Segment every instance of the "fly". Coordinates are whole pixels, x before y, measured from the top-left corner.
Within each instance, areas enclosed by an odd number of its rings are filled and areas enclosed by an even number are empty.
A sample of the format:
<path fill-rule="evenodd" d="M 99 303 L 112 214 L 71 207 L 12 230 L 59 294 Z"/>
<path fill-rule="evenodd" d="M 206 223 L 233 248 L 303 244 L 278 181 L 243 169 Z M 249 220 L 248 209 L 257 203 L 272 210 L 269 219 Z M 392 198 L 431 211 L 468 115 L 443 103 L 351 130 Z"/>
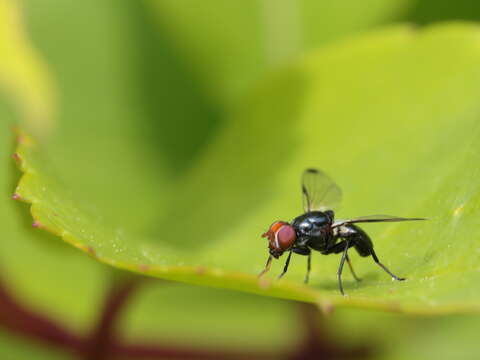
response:
<path fill-rule="evenodd" d="M 324 255 L 335 254 L 342 254 L 337 274 L 339 290 L 345 296 L 342 281 L 342 273 L 345 261 L 346 261 L 355 280 L 360 281 L 354 271 L 348 253 L 349 248 L 354 247 L 361 257 L 371 256 L 376 263 L 395 280 L 399 281 L 406 280 L 391 272 L 387 267 L 380 262 L 374 250 L 372 240 L 356 223 L 413 221 L 426 220 L 425 218 L 407 218 L 385 215 L 373 215 L 344 220 L 335 220 L 333 211 L 340 203 L 342 195 L 340 188 L 322 171 L 315 169 L 306 169 L 302 177 L 302 188 L 304 213 L 289 223 L 284 221 L 275 221 L 262 236 L 268 239 L 269 256 L 264 269 L 259 275 L 259 277 L 266 273 L 270 268 L 273 257 L 277 259 L 286 252 L 288 253 L 283 272 L 279 275 L 279 279 L 284 276 L 288 269 L 292 253 L 307 256 L 307 270 L 304 283 L 308 283 L 311 266 L 311 251 L 315 250 Z"/>

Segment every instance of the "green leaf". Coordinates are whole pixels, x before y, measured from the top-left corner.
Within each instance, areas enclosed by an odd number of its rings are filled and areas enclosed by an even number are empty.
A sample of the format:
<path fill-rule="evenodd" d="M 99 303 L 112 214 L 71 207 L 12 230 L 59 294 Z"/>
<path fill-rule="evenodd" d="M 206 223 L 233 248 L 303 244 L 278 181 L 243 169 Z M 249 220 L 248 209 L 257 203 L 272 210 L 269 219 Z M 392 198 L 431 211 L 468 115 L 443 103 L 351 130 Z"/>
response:
<path fill-rule="evenodd" d="M 22 360 L 34 358 L 40 360 L 44 359 L 49 360 L 64 360 L 71 359 L 72 355 L 61 350 L 36 344 L 24 339 L 18 338 L 0 329 L 0 356 L 5 359 L 14 360 Z"/>
<path fill-rule="evenodd" d="M 37 49 L 33 47 L 25 33 L 23 13 L 17 1 L 4 0 L 0 2 L 0 89 L 4 90 L 0 103 L 0 156 L 3 160 L 0 164 L 0 217 L 2 221 L 2 239 L 0 243 L 1 284 L 7 287 L 18 302 L 41 313 L 46 312 L 54 318 L 68 319 L 68 326 L 80 331 L 85 329 L 91 325 L 91 320 L 96 314 L 96 305 L 100 303 L 103 288 L 107 282 L 109 273 L 103 266 L 77 254 L 72 248 L 60 243 L 51 241 L 52 236 L 45 233 L 32 233 L 31 220 L 23 208 L 10 199 L 18 177 L 18 173 L 11 157 L 15 143 L 11 127 L 15 123 L 21 123 L 44 141 L 54 127 L 55 101 L 55 91 L 53 81 L 47 67 Z M 14 105 L 15 115 L 11 106 L 4 102 L 4 94 Z M 89 293 L 91 296 L 79 298 L 76 292 Z M 2 343 L 1 349 L 8 347 Z M 72 277 L 77 279 L 72 283 Z"/>
<path fill-rule="evenodd" d="M 276 299 L 212 288 L 189 286 L 183 284 L 159 281 L 142 283 L 138 296 L 134 296 L 119 325 L 123 335 L 131 342 L 140 342 L 153 338 L 162 343 L 208 347 L 224 349 L 248 349 L 252 351 L 262 351 L 278 354 L 290 351 L 301 342 L 303 337 L 301 320 L 298 316 L 298 309 L 292 303 Z"/>
<path fill-rule="evenodd" d="M 478 314 L 439 316 L 434 317 L 414 316 L 406 316 L 394 313 L 384 313 L 355 309 L 340 309 L 329 317 L 329 333 L 342 339 L 342 343 L 347 347 L 356 344 L 362 344 L 378 349 L 378 359 L 422 359 L 426 358 L 445 359 L 455 358 L 462 359 L 469 359 L 478 357 L 479 351 L 475 337 L 479 319 Z M 344 335 L 352 334 L 353 338 Z"/>
<path fill-rule="evenodd" d="M 479 209 L 478 172 L 477 121 L 480 111 L 477 96 L 480 85 L 478 27 L 459 23 L 432 27 L 418 33 L 406 27 L 390 28 L 325 48 L 260 84 L 230 116 L 230 124 L 196 163 L 190 172 L 179 180 L 158 182 L 156 195 L 151 191 L 155 178 L 145 178 L 146 189 L 141 187 L 137 173 L 111 172 L 107 178 L 94 160 L 78 169 L 78 164 L 59 157 L 64 148 L 77 146 L 77 156 L 88 145 L 61 132 L 45 151 L 27 135 L 21 135 L 17 154 L 24 173 L 16 192 L 21 199 L 32 204 L 31 211 L 37 226 L 48 230 L 101 261 L 116 267 L 160 278 L 313 302 L 327 307 L 331 304 L 418 313 L 478 311 L 478 257 L 475 224 Z M 357 271 L 365 280 L 357 285 L 344 274 L 347 297 L 339 297 L 336 282 L 337 257 L 315 256 L 310 286 L 301 285 L 306 259 L 295 257 L 290 271 L 282 281 L 272 280 L 282 265 L 277 263 L 269 280 L 255 278 L 266 258 L 266 243 L 258 237 L 276 217 L 288 220 L 298 214 L 300 206 L 299 175 L 306 166 L 320 166 L 335 177 L 346 195 L 340 218 L 381 212 L 404 216 L 428 216 L 431 220 L 425 223 L 379 224 L 365 226 L 374 241 L 379 258 L 395 272 L 409 279 L 404 283 L 393 282 L 371 260 L 352 256 Z M 103 137 L 111 148 L 105 153 L 117 172 L 123 160 L 133 161 L 129 146 L 108 137 Z M 120 183 L 131 192 L 114 194 L 123 211 L 95 200 L 111 184 Z M 97 192 L 89 192 L 75 181 L 62 185 L 61 178 L 71 180 L 71 170 L 97 180 Z M 49 170 L 47 162 L 55 157 L 56 172 Z M 138 158 L 138 166 L 155 166 Z M 114 220 L 119 212 L 125 216 Z M 153 199 L 159 205 L 151 207 Z"/>
<path fill-rule="evenodd" d="M 31 45 L 22 28 L 22 14 L 16 1 L 10 0 L 0 0 L 0 89 L 10 96 L 18 111 L 31 129 L 39 136 L 47 135 L 54 125 L 55 99 L 55 89 L 46 65 Z"/>
<path fill-rule="evenodd" d="M 281 65 L 292 61 L 305 52 L 349 34 L 383 24 L 395 17 L 407 7 L 409 1 L 399 0 L 370 0 L 359 3 L 354 0 L 345 1 L 287 0 L 280 2 L 273 0 L 246 0 L 238 1 L 206 0 L 199 3 L 193 0 L 180 2 L 174 0 L 154 1 L 149 0 L 145 2 L 157 18 L 157 26 L 174 41 L 175 49 L 184 56 L 209 93 L 221 103 L 235 102 L 262 74 Z"/>
<path fill-rule="evenodd" d="M 0 175 L 0 217 L 2 221 L 2 240 L 0 246 L 1 281 L 19 304 L 79 334 L 87 334 L 94 328 L 113 278 L 121 275 L 117 269 L 101 264 L 62 242 L 51 234 L 34 229 L 26 206 L 10 199 L 19 175 L 12 158 L 15 140 L 9 124 L 20 121 L 9 106 L 0 99 Z M 146 283 L 133 298 L 117 331 L 131 342 L 152 343 L 168 341 L 183 346 L 191 345 L 212 346 L 211 339 L 216 339 L 216 347 L 239 349 L 248 344 L 250 349 L 280 350 L 276 340 L 291 339 L 284 348 L 292 346 L 299 337 L 291 335 L 289 330 L 296 327 L 295 315 L 288 303 L 273 299 L 212 289 L 175 285 L 159 281 Z M 131 29 L 127 20 L 132 18 L 132 12 L 124 11 L 117 1 L 99 4 L 95 2 L 78 4 L 53 1 L 30 4 L 26 8 L 36 45 L 45 53 L 62 89 L 62 112 L 71 122 L 90 116 L 92 107 L 102 119 L 108 133 L 113 128 L 120 129 L 117 135 L 123 133 L 120 124 L 124 118 L 138 119 L 138 113 L 128 114 L 122 107 L 127 96 L 118 89 L 125 79 L 119 80 L 118 72 L 128 77 L 137 70 L 121 71 L 110 64 L 109 56 L 88 59 L 88 52 L 99 54 L 106 49 L 119 58 L 124 57 L 126 50 L 114 44 L 126 44 L 128 37 L 122 35 L 122 30 Z M 11 333 L 1 332 L 0 337 L 0 358 L 32 358 L 34 354 L 52 359 L 57 352 L 31 340 L 24 340 Z M 26 90 L 47 102 L 50 94 L 38 88 L 33 75 L 31 81 L 17 73 L 10 80 L 33 87 Z M 28 97 L 20 97 L 17 103 L 17 111 L 24 116 L 32 104 L 27 101 Z M 242 304 L 253 317 L 248 320 L 228 304 Z M 115 146 L 103 137 L 105 149 L 117 148 L 127 140 L 122 138 Z M 38 133 L 44 134 L 45 126 L 52 123 L 47 121 L 33 124 Z M 78 73 L 78 61 L 82 61 L 87 75 Z M 88 124 L 78 121 L 75 125 L 88 127 L 85 133 L 93 136 Z M 185 307 L 197 315 L 194 321 L 186 315 Z M 76 21 L 88 22 L 89 26 L 80 30 Z M 133 108 L 138 107 L 133 96 L 128 102 Z M 4 54 L 0 52 L 0 74 L 2 69 Z M 101 82 L 94 89 L 90 89 L 94 80 Z M 85 112 L 78 112 L 79 101 L 86 101 L 80 106 Z M 113 62 L 121 69 L 123 64 L 117 59 Z M 205 312 L 212 307 L 219 310 L 214 313 Z M 64 155 L 68 157 L 68 150 L 63 145 Z M 58 31 L 59 22 L 63 22 L 62 31 Z M 105 191 L 100 188 L 98 200 Z M 73 133 L 80 135 L 78 126 Z M 37 57 L 33 63 L 42 64 Z M 28 45 L 29 38 L 21 37 Z M 68 131 L 68 126 L 63 126 L 62 131 Z M 85 98 L 76 98 L 80 92 Z M 133 131 L 124 131 L 129 137 Z M 181 306 L 180 296 L 186 302 Z M 69 175 L 76 176 L 73 168 Z M 88 156 L 82 159 L 88 164 Z M 16 43 L 21 48 L 27 45 Z M 95 156 L 98 165 L 100 158 Z"/>
<path fill-rule="evenodd" d="M 2 234 L 4 241 L 0 241 L 0 255 L 1 281 L 12 293 L 19 302 L 39 312 L 44 313 L 78 331 L 85 331 L 92 325 L 92 321 L 97 315 L 97 309 L 101 302 L 105 287 L 109 284 L 111 271 L 87 257 L 83 256 L 66 244 L 59 242 L 50 234 L 34 231 L 31 226 L 31 218 L 26 207 L 22 206 L 11 199 L 12 190 L 18 177 L 18 172 L 15 168 L 11 157 L 14 141 L 10 127 L 4 122 L 0 122 L 0 153 L 4 161 L 0 165 L 0 187 L 2 198 L 0 205 L 0 216 L 2 220 Z M 0 119 L 7 119 L 13 115 L 1 110 L 5 109 L 0 105 Z M 90 295 L 78 298 L 78 292 Z"/>
<path fill-rule="evenodd" d="M 13 167 L 10 161 L 12 138 L 8 127 L 2 122 L 0 134 L 1 154 L 5 160 L 0 171 L 0 187 L 4 199 L 1 204 L 2 231 L 5 241 L 0 242 L 0 263 L 2 271 L 1 280 L 20 304 L 49 318 L 73 331 L 86 335 L 94 327 L 103 305 L 103 299 L 110 287 L 113 274 L 112 269 L 99 263 L 61 242 L 49 234 L 32 229 L 26 207 L 10 199 L 13 180 Z M 132 343 L 150 341 L 168 342 L 180 346 L 190 345 L 210 347 L 214 338 L 216 347 L 228 349 L 239 349 L 248 344 L 249 350 L 279 351 L 277 340 L 285 342 L 285 350 L 299 342 L 300 335 L 292 336 L 291 331 L 296 326 L 294 309 L 287 303 L 273 299 L 256 297 L 251 295 L 163 282 L 145 282 L 133 297 L 117 330 Z M 11 334 L 0 334 L 0 357 L 26 359 L 29 352 L 45 352 L 49 357 L 50 351 L 34 344 L 30 340 L 24 341 Z M 251 318 L 244 318 L 235 306 L 241 306 L 249 312 Z M 190 316 L 191 312 L 197 314 L 194 322 Z M 208 311 L 213 307 L 217 310 L 214 314 Z M 1 112 L 2 118 L 8 117 Z"/>

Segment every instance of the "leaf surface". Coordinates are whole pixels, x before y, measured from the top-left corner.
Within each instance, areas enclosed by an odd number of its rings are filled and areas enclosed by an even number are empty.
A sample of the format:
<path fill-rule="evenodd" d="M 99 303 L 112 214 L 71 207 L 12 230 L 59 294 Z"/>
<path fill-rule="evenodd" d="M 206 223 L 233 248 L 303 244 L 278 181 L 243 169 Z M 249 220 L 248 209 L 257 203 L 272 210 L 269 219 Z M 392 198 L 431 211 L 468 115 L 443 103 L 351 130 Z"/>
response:
<path fill-rule="evenodd" d="M 69 159 L 76 144 L 99 135 L 99 148 L 91 147 L 92 153 L 81 150 L 83 157 L 66 173 L 61 171 L 64 182 L 73 179 L 86 186 L 82 176 L 82 163 L 88 164 L 90 156 L 96 159 L 97 169 L 109 164 L 110 157 L 104 163 L 98 153 L 104 152 L 109 156 L 120 147 L 136 140 L 135 135 L 143 131 L 127 125 L 129 120 L 138 125 L 139 112 L 128 112 L 121 106 L 140 109 L 144 100 L 118 90 L 137 70 L 133 66 L 125 70 L 121 61 L 138 44 L 132 39 L 142 24 L 131 24 L 135 11 L 124 11 L 134 7 L 131 2 L 78 3 L 51 1 L 26 3 L 24 17 L 12 0 L 10 10 L 19 16 L 17 27 L 0 27 L 0 40 L 5 40 L 10 49 L 27 49 L 32 58 L 26 68 L 20 51 L 7 53 L 16 58 L 10 63 L 4 53 L 0 53 L 0 70 L 10 75 L 9 82 L 0 77 L 0 83 L 16 101 L 14 110 L 1 96 L 0 103 L 0 176 L 2 239 L 0 243 L 0 285 L 5 287 L 18 305 L 43 316 L 79 335 L 88 334 L 95 326 L 111 284 L 122 272 L 88 257 L 49 233 L 33 228 L 27 206 L 11 199 L 19 174 L 12 157 L 16 141 L 11 124 L 18 123 L 41 136 L 36 137 L 43 145 L 48 139 L 42 136 L 53 124 L 50 120 L 56 109 L 44 113 L 45 118 L 26 117 L 37 103 L 53 106 L 49 101 L 54 95 L 50 86 L 38 83 L 39 79 L 57 79 L 62 91 L 61 121 L 57 122 L 64 136 L 71 133 L 76 140 L 66 143 L 59 137 L 47 137 L 51 143 L 61 142 L 64 160 Z M 141 287 L 128 308 L 119 333 L 131 343 L 162 343 L 168 340 L 182 348 L 187 343 L 209 348 L 213 337 L 218 348 L 238 349 L 248 342 L 251 349 L 278 350 L 278 345 L 270 339 L 290 339 L 286 346 L 296 343 L 288 331 L 296 326 L 294 312 L 289 304 L 272 298 L 261 298 L 247 294 L 232 293 L 222 290 L 175 285 L 159 281 Z M 24 340 L 14 334 L 1 332 L 0 337 L 0 358 L 31 358 L 33 353 L 45 358 L 56 356 L 56 351 L 28 339 Z M 140 143 L 129 149 L 132 163 L 125 156 L 116 169 L 123 172 L 131 164 L 135 170 L 145 152 Z M 115 204 L 106 190 L 91 186 L 90 190 L 97 194 L 96 206 L 107 203 L 113 218 L 118 220 L 123 212 L 114 212 Z M 56 174 L 56 156 L 45 155 L 43 164 Z M 228 304 L 242 304 L 253 317 L 248 320 Z M 90 122 L 82 121 L 93 114 L 102 118 L 92 133 Z M 131 182 L 126 182 L 117 187 L 109 186 L 112 191 L 120 194 Z M 194 320 L 185 316 L 185 307 L 195 313 L 203 313 Z M 31 48 L 30 39 L 25 35 L 25 18 L 36 48 Z M 50 73 L 36 76 L 46 71 L 40 53 L 48 59 Z M 158 187 L 157 168 L 152 173 L 145 169 Z M 147 146 L 153 159 L 159 160 L 154 146 Z M 115 173 L 111 167 L 103 170 L 108 176 Z M 148 211 L 145 197 L 138 202 Z M 224 330 L 233 328 L 238 329 L 234 336 Z M 212 306 L 217 309 L 217 313 L 205 313 Z M 96 185 L 101 174 L 97 173 L 92 182 Z M 166 68 L 163 72 L 172 75 L 172 68 Z M 132 221 L 130 228 L 143 225 Z M 83 29 L 78 23 L 89 23 Z M 10 64 L 20 71 L 11 71 Z M 179 297 L 186 301 L 180 306 Z M 141 172 L 137 178 L 146 179 Z M 20 32 L 13 37 L 12 30 Z M 0 17 L 9 14 L 1 11 Z M 138 153 L 130 151 L 137 147 Z M 22 89 L 15 93 L 11 89 Z M 152 198 L 153 205 L 159 203 Z"/>
<path fill-rule="evenodd" d="M 117 210 L 96 202 L 95 192 L 89 193 L 77 183 L 62 183 L 62 173 L 68 173 L 74 164 L 69 160 L 56 158 L 56 172 L 48 168 L 48 159 L 60 153 L 69 138 L 61 133 L 46 150 L 27 135 L 21 135 L 17 154 L 24 173 L 16 192 L 21 199 L 32 204 L 31 210 L 37 226 L 48 230 L 101 261 L 116 267 L 160 278 L 312 302 L 325 306 L 332 304 L 419 313 L 478 311 L 478 241 L 475 235 L 475 224 L 479 213 L 477 124 L 480 108 L 477 98 L 480 82 L 479 30 L 475 25 L 454 23 L 415 32 L 405 27 L 390 28 L 327 47 L 263 81 L 230 114 L 229 124 L 186 175 L 174 181 L 158 183 L 156 219 L 150 214 L 146 222 L 142 215 L 148 211 L 132 205 L 141 203 L 145 194 L 138 186 L 140 180 L 130 173 L 110 179 L 132 189 L 130 193 L 116 194 L 131 214 L 125 222 L 112 220 L 106 213 L 115 214 Z M 365 229 L 371 234 L 378 254 L 385 264 L 409 281 L 401 283 L 392 282 L 371 260 L 352 256 L 357 271 L 365 280 L 357 285 L 344 274 L 347 297 L 339 297 L 336 282 L 337 257 L 315 256 L 310 286 L 303 286 L 304 259 L 295 256 L 289 274 L 281 281 L 255 278 L 266 258 L 266 244 L 258 237 L 276 217 L 289 220 L 300 212 L 299 176 L 304 167 L 319 166 L 333 176 L 344 190 L 346 200 L 338 215 L 342 218 L 375 213 L 389 213 L 401 216 L 425 216 L 432 219 L 426 223 L 366 225 Z M 119 157 L 114 146 L 108 154 L 112 162 L 119 162 L 124 157 L 130 158 L 129 147 L 123 147 Z M 81 169 L 93 180 L 97 175 L 97 167 L 92 163 Z M 108 186 L 103 177 L 97 177 L 98 189 Z M 279 273 L 280 263 L 271 272 Z"/>
<path fill-rule="evenodd" d="M 181 2 L 170 0 L 160 2 L 148 0 L 146 3 L 156 18 L 157 27 L 175 41 L 177 52 L 184 55 L 190 65 L 209 93 L 221 103 L 235 102 L 239 95 L 244 93 L 258 78 L 268 71 L 290 62 L 306 52 L 355 32 L 361 31 L 382 24 L 397 17 L 407 9 L 410 2 L 402 0 L 369 0 L 361 3 L 351 0 L 341 2 L 308 0 L 287 0 L 280 3 L 274 0 L 251 0 L 237 1 L 207 0 L 200 4 L 194 1 Z"/>

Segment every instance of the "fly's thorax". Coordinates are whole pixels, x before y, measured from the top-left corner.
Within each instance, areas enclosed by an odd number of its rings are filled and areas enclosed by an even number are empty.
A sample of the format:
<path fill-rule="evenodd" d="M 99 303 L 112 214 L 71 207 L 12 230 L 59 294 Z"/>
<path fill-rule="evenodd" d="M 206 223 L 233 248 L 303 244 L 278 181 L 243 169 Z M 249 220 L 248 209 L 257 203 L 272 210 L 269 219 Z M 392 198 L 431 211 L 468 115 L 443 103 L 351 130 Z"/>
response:
<path fill-rule="evenodd" d="M 332 233 L 331 225 L 333 221 L 333 212 L 329 211 L 324 212 L 318 211 L 312 211 L 299 216 L 292 221 L 292 225 L 296 232 L 298 239 L 308 240 L 312 238 L 321 239 L 326 239 L 330 237 Z"/>

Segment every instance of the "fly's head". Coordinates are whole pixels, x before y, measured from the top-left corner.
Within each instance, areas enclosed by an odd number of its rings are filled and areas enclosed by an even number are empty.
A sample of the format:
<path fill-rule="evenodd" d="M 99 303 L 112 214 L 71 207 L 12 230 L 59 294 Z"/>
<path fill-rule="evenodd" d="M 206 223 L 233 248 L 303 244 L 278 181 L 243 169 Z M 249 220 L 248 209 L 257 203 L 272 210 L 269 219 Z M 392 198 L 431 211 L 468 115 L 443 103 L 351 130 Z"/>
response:
<path fill-rule="evenodd" d="M 269 230 L 262 235 L 262 237 L 266 237 L 269 243 L 268 245 L 270 254 L 275 258 L 279 258 L 284 252 L 291 248 L 297 239 L 296 232 L 293 226 L 286 222 L 282 221 L 276 221 L 270 226 Z"/>

